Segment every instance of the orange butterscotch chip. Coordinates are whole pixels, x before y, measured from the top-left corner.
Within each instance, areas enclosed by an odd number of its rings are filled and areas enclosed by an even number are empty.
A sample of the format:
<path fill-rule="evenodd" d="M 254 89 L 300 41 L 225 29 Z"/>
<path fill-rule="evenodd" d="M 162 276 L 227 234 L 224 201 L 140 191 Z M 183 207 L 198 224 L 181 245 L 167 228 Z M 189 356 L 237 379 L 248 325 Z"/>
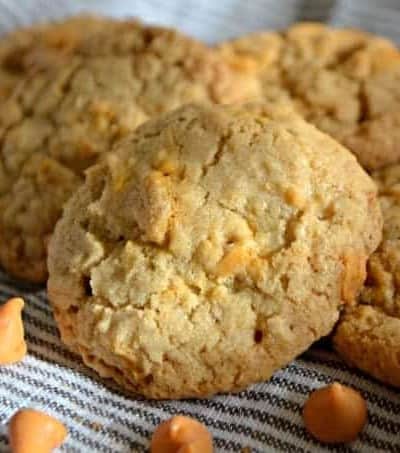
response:
<path fill-rule="evenodd" d="M 5 365 L 14 363 L 20 361 L 25 355 L 27 351 L 27 347 L 24 338 L 24 328 L 21 315 L 22 310 L 24 306 L 24 300 L 21 298 L 12 298 L 0 307 L 0 365 Z"/>
<path fill-rule="evenodd" d="M 64 425 L 59 421 L 53 417 L 42 412 L 32 409 L 20 409 L 11 419 L 9 429 L 9 440 L 12 453 L 49 453 L 54 449 L 60 446 L 65 439 L 68 433 Z"/>
<path fill-rule="evenodd" d="M 246 248 L 242 246 L 235 246 L 224 255 L 217 265 L 216 272 L 217 276 L 225 277 L 229 275 L 238 273 L 244 270 L 250 261 L 252 257 L 250 251 Z"/>
<path fill-rule="evenodd" d="M 366 278 L 366 256 L 360 253 L 351 252 L 344 254 L 343 260 L 344 268 L 344 272 L 342 288 L 342 297 L 345 303 L 352 303 L 354 302 L 358 292 Z"/>
<path fill-rule="evenodd" d="M 201 423 L 191 418 L 183 416 L 174 416 L 174 417 L 160 424 L 153 434 L 151 442 L 151 453 L 213 453 L 212 439 L 211 435 L 205 426 Z"/>
<path fill-rule="evenodd" d="M 331 443 L 335 443 L 350 442 L 356 439 L 366 423 L 367 417 L 367 408 L 366 403 L 360 393 L 353 389 L 336 382 L 313 392 L 305 404 L 303 410 L 303 417 L 306 428 L 315 438 L 322 442 Z"/>

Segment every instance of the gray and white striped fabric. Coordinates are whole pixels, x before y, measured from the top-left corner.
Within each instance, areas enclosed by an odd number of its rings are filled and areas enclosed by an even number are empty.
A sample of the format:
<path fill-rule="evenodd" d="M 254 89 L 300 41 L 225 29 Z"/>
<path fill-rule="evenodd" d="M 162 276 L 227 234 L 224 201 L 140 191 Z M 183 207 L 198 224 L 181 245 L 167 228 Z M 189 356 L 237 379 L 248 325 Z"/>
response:
<path fill-rule="evenodd" d="M 181 413 L 196 417 L 207 425 L 214 435 L 216 452 L 240 452 L 243 447 L 250 447 L 252 452 L 400 452 L 400 392 L 384 386 L 345 366 L 335 354 L 322 345 L 314 348 L 275 375 L 269 382 L 254 386 L 237 395 L 218 396 L 208 400 L 194 400 L 178 402 L 156 402 L 133 398 L 123 393 L 109 383 L 100 380 L 61 344 L 43 288 L 31 287 L 15 282 L 0 272 L 0 304 L 11 296 L 20 295 L 26 299 L 24 318 L 29 354 L 20 364 L 0 368 L 0 451 L 8 452 L 7 433 L 7 421 L 19 407 L 31 407 L 44 410 L 65 422 L 69 430 L 68 440 L 59 450 L 66 452 L 103 452 L 118 453 L 147 451 L 151 434 L 158 423 L 174 414 Z M 296 20 L 320 20 L 336 25 L 357 26 L 389 37 L 400 43 L 400 0 L 221 0 L 217 1 L 203 0 L 0 0 L 0 32 L 9 30 L 13 27 L 82 11 L 93 11 L 116 16 L 137 16 L 148 22 L 173 26 L 211 43 L 243 33 L 262 29 L 283 27 Z M 301 422 L 301 408 L 309 392 L 335 379 L 360 390 L 368 401 L 369 415 L 368 426 L 357 441 L 347 446 L 331 447 L 318 444 L 307 435 Z"/>

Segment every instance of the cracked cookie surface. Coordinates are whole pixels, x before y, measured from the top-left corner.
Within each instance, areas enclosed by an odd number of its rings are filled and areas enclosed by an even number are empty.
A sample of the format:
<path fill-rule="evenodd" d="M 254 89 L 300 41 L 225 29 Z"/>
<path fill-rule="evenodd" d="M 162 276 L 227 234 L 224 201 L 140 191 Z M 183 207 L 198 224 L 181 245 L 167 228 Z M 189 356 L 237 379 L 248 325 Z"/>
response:
<path fill-rule="evenodd" d="M 65 64 L 69 56 L 75 52 L 82 42 L 92 34 L 98 33 L 106 28 L 110 28 L 115 21 L 101 17 L 85 15 L 77 15 L 58 22 L 46 23 L 17 29 L 0 38 L 0 99 L 7 97 L 23 78 L 29 74 L 46 68 L 50 66 L 59 66 Z"/>
<path fill-rule="evenodd" d="M 187 106 L 147 122 L 118 144 L 112 153 L 90 169 L 85 183 L 70 200 L 50 242 L 48 294 L 64 342 L 103 376 L 112 378 L 131 391 L 153 398 L 203 397 L 218 392 L 237 391 L 254 382 L 265 380 L 322 336 L 328 334 L 337 320 L 341 306 L 354 300 L 364 280 L 366 260 L 379 243 L 381 232 L 381 216 L 376 197 L 376 186 L 347 150 L 288 109 L 257 104 L 238 106 Z"/>
<path fill-rule="evenodd" d="M 45 281 L 47 276 L 46 259 L 46 245 L 65 202 L 84 177 L 84 170 L 96 161 L 100 155 L 109 150 L 115 142 L 148 118 L 192 101 L 224 103 L 237 100 L 241 94 L 239 82 L 228 68 L 215 54 L 200 43 L 172 30 L 144 26 L 135 22 L 116 22 L 80 46 L 65 65 L 53 67 L 25 79 L 0 106 L 0 264 L 13 275 L 32 281 Z"/>
<path fill-rule="evenodd" d="M 400 165 L 394 165 L 373 174 L 379 188 L 379 198 L 384 218 L 383 239 L 377 251 L 370 257 L 367 267 L 367 280 L 360 296 L 360 304 L 346 311 L 340 322 L 334 337 L 334 343 L 337 350 L 349 363 L 365 371 L 383 382 L 400 387 Z"/>
<path fill-rule="evenodd" d="M 245 36 L 221 45 L 219 50 L 229 63 L 258 82 L 260 97 L 270 101 L 289 101 L 303 117 L 338 140 L 355 154 L 363 167 L 369 170 L 377 169 L 400 160 L 400 53 L 393 43 L 377 36 L 352 29 L 335 29 L 318 23 L 299 23 L 282 32 L 263 32 Z"/>

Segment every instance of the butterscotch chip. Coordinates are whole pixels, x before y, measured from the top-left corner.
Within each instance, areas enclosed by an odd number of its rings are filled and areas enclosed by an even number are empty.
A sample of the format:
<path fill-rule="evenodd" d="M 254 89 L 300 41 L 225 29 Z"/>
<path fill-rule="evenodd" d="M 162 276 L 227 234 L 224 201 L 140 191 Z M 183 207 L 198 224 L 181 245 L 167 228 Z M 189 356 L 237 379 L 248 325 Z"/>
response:
<path fill-rule="evenodd" d="M 152 435 L 150 451 L 154 453 L 214 453 L 212 437 L 205 425 L 192 418 L 178 415 L 160 424 Z"/>
<path fill-rule="evenodd" d="M 65 202 L 83 180 L 85 170 L 115 143 L 149 117 L 170 110 L 187 102 L 196 101 L 221 103 L 234 101 L 245 95 L 239 78 L 210 50 L 200 43 L 172 30 L 144 26 L 136 22 L 112 22 L 75 49 L 65 64 L 50 66 L 25 80 L 0 106 L 0 264 L 15 276 L 34 281 L 45 281 L 47 276 L 46 259 L 46 245 Z M 161 171 L 174 171 L 169 166 L 174 164 L 164 161 Z M 115 184 L 123 184 L 121 177 Z"/>
<path fill-rule="evenodd" d="M 242 106 L 187 106 L 141 125 L 133 135 L 118 144 L 106 158 L 90 169 L 85 183 L 69 202 L 50 242 L 48 292 L 64 342 L 103 376 L 112 378 L 128 389 L 152 398 L 172 398 L 204 396 L 223 391 L 239 390 L 251 383 L 268 379 L 272 373 L 309 347 L 314 341 L 330 332 L 338 318 L 341 305 L 352 302 L 363 282 L 366 259 L 377 246 L 381 235 L 381 217 L 376 197 L 376 186 L 348 151 L 288 109 L 257 104 L 247 104 Z M 292 193 L 300 192 L 303 203 L 294 205 L 286 196 L 289 186 Z M 175 165 L 164 167 L 164 155 Z"/>
<path fill-rule="evenodd" d="M 37 410 L 28 409 L 21 409 L 14 414 L 10 421 L 9 430 L 9 440 L 12 453 L 48 453 L 59 447 L 64 441 L 68 434 L 66 427 L 60 421 L 45 413 Z"/>
<path fill-rule="evenodd" d="M 351 150 L 366 169 L 373 170 L 398 161 L 400 157 L 400 53 L 393 43 L 378 36 L 352 29 L 336 29 L 319 23 L 300 23 L 280 32 L 262 32 L 242 37 L 222 44 L 220 50 L 225 59 L 238 71 L 247 74 L 250 84 L 258 83 L 260 97 L 267 100 L 291 102 L 298 112 L 321 129 L 334 137 Z"/>
<path fill-rule="evenodd" d="M 349 363 L 362 369 L 378 379 L 400 388 L 400 235 L 400 165 L 395 165 L 373 174 L 379 188 L 379 198 L 384 217 L 383 240 L 378 249 L 369 259 L 367 269 L 367 280 L 360 297 L 360 304 L 345 311 L 334 337 L 334 342 L 337 350 Z"/>
<path fill-rule="evenodd" d="M 11 298 L 0 306 L 0 365 L 6 365 L 18 362 L 26 355 L 27 347 L 24 337 L 24 329 L 21 312 L 24 306 L 24 300 L 21 298 Z"/>
<path fill-rule="evenodd" d="M 367 420 L 367 408 L 365 400 L 360 393 L 353 389 L 336 382 L 320 389 L 313 391 L 305 404 L 303 410 L 303 417 L 306 428 L 312 436 L 322 442 L 329 443 L 337 443 L 350 442 L 355 440 L 362 430 Z"/>

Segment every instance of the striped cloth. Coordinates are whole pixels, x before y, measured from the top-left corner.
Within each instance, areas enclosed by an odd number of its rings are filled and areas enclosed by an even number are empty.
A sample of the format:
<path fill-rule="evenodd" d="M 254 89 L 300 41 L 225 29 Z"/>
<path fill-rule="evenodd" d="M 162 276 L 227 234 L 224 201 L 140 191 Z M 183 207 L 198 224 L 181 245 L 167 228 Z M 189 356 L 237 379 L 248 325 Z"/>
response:
<path fill-rule="evenodd" d="M 400 393 L 347 368 L 334 353 L 319 345 L 279 372 L 268 382 L 254 386 L 236 395 L 218 396 L 208 400 L 195 400 L 176 402 L 157 402 L 129 397 L 107 382 L 102 381 L 61 344 L 44 289 L 18 284 L 0 272 L 0 303 L 15 295 L 22 295 L 27 301 L 24 316 L 29 353 L 22 363 L 0 369 L 0 452 L 8 451 L 6 424 L 14 412 L 21 407 L 31 407 L 44 410 L 60 419 L 69 427 L 69 439 L 59 450 L 66 452 L 101 452 L 118 453 L 147 451 L 151 434 L 157 424 L 174 414 L 185 414 L 196 417 L 208 426 L 214 436 L 216 452 L 240 452 L 243 447 L 250 447 L 252 452 L 321 452 L 326 451 L 349 452 L 400 452 Z M 400 43 L 400 0 L 221 0 L 217 1 L 201 0 L 90 0 L 79 1 L 57 0 L 0 0 L 0 32 L 16 26 L 86 10 L 119 16 L 135 15 L 146 21 L 177 27 L 208 42 L 212 42 L 259 29 L 282 27 L 299 20 L 321 20 L 337 25 L 358 26 L 389 37 Z M 369 415 L 368 425 L 358 440 L 350 445 L 337 447 L 325 446 L 314 441 L 305 432 L 301 418 L 301 408 L 310 391 L 336 379 L 360 390 L 368 401 Z"/>

